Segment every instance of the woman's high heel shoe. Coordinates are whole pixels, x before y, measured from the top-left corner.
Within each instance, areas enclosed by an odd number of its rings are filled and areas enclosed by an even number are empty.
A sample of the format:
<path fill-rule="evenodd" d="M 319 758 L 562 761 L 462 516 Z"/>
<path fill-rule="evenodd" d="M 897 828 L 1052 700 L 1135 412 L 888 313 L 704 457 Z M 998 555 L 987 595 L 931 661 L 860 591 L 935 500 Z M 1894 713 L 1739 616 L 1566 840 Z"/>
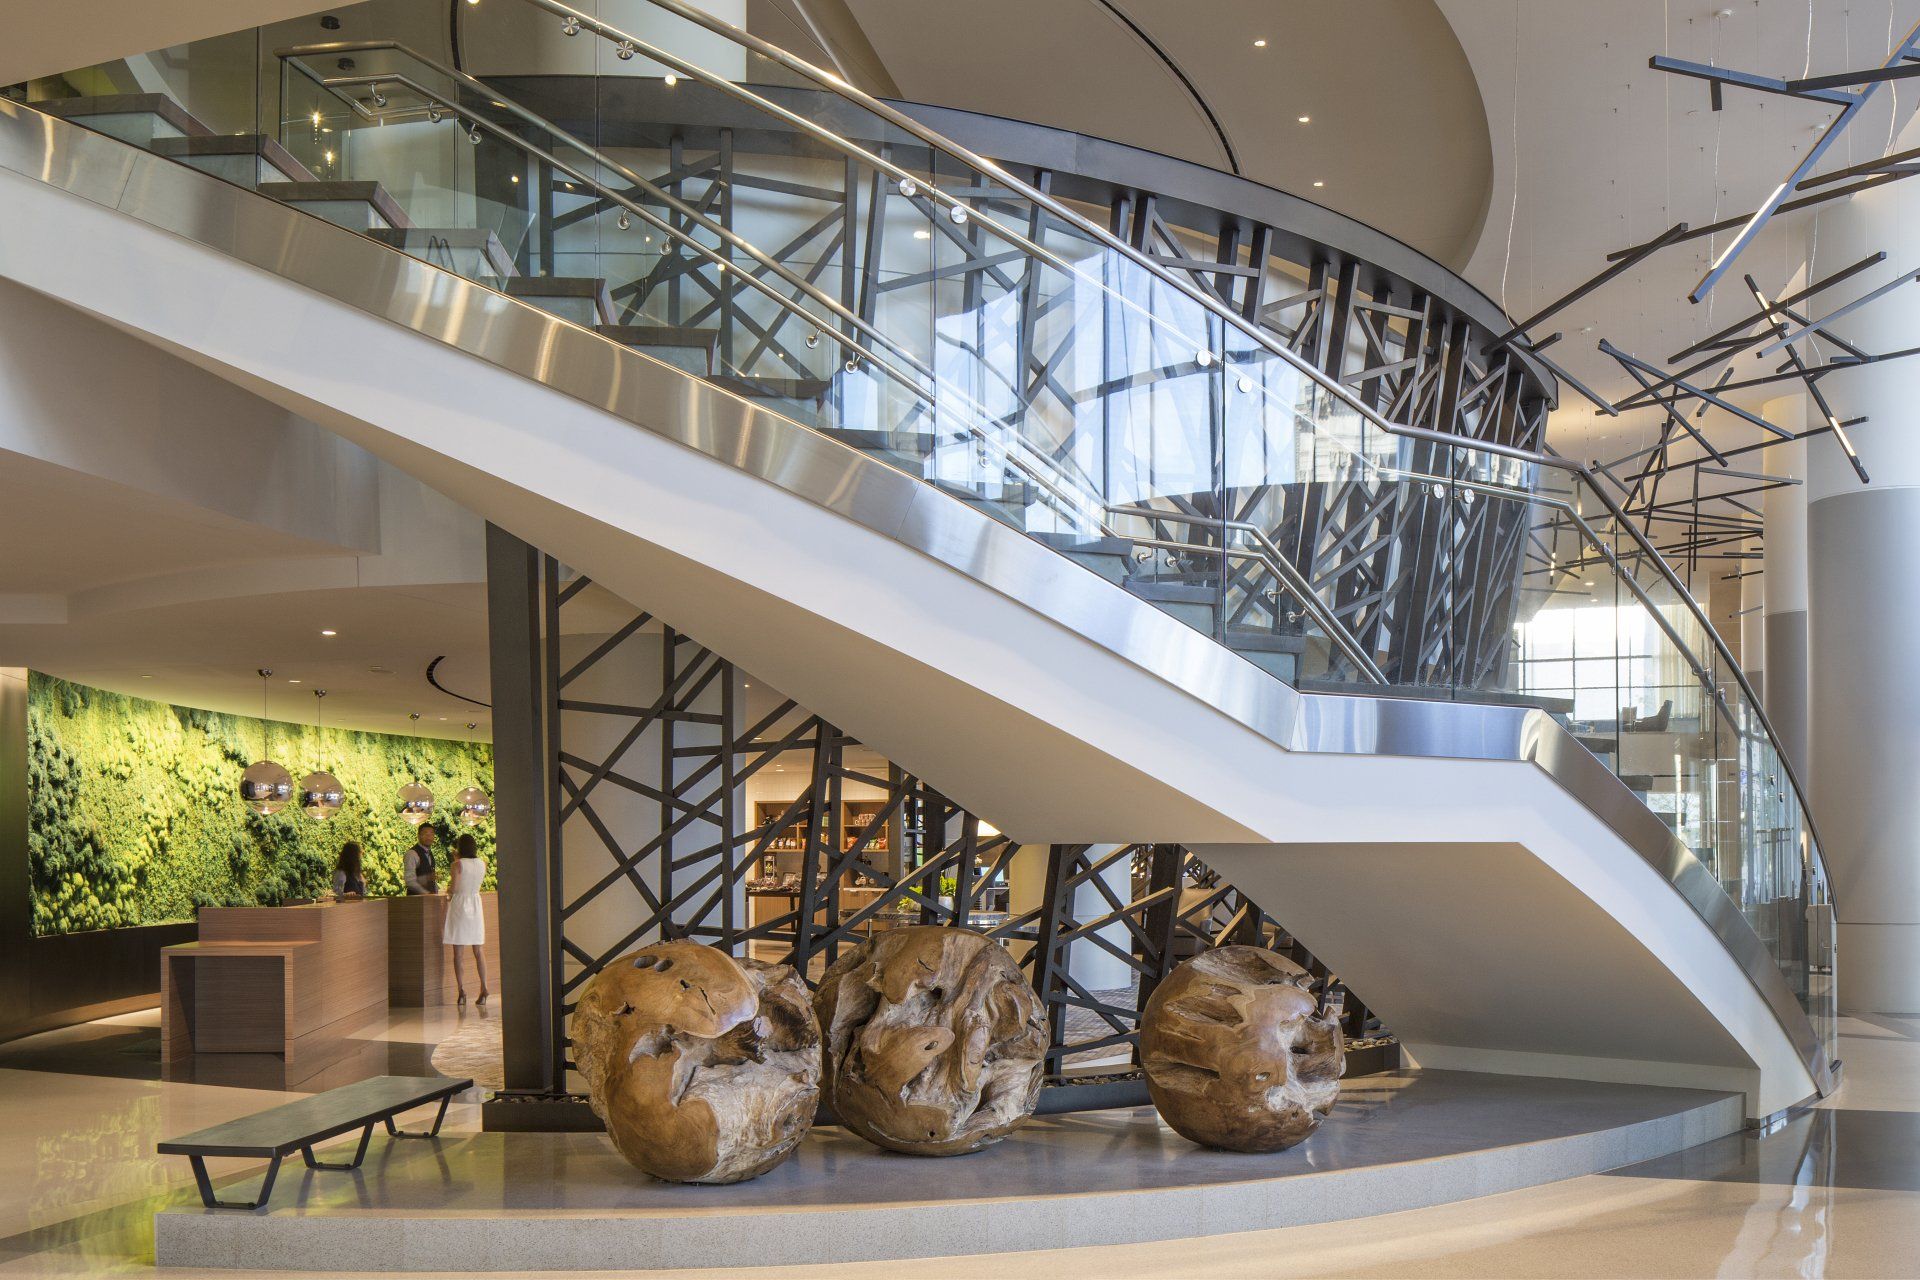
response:
<path fill-rule="evenodd" d="M 465 993 L 462 989 L 458 994 L 456 1002 L 457 1007 L 464 1007 L 468 1001 Z"/>
<path fill-rule="evenodd" d="M 483 1007 L 486 1005 L 489 993 L 483 989 L 477 998 L 476 1007 Z"/>

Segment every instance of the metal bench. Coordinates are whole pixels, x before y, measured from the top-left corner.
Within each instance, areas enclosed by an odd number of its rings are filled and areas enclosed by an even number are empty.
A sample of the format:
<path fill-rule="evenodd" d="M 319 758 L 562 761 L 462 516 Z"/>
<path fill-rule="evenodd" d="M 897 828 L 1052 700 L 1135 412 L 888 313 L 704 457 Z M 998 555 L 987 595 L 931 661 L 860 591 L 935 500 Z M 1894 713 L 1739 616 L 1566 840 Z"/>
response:
<path fill-rule="evenodd" d="M 282 1158 L 298 1150 L 309 1169 L 348 1170 L 360 1168 L 376 1125 L 383 1123 L 390 1138 L 436 1138 L 452 1097 L 473 1086 L 473 1080 L 438 1077 L 379 1076 L 307 1097 L 246 1117 L 159 1143 L 158 1153 L 189 1157 L 202 1200 L 210 1208 L 253 1210 L 264 1206 L 271 1194 Z M 205 1164 L 207 1157 L 266 1158 L 269 1162 L 256 1199 L 246 1203 L 217 1200 Z M 315 1158 L 314 1146 L 357 1128 L 363 1129 L 354 1159 L 348 1163 L 325 1163 Z M 440 1104 L 432 1126 L 427 1132 L 403 1132 L 395 1125 L 396 1115 L 436 1101 Z"/>

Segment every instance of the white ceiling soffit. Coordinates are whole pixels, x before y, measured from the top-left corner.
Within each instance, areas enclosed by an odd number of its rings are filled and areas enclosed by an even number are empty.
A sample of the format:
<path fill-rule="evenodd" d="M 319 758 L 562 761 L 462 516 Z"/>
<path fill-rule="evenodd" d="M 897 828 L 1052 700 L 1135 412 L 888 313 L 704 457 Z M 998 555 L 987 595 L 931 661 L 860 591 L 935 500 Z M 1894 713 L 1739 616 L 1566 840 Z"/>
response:
<path fill-rule="evenodd" d="M 9 0 L 0 19 L 0 85 L 46 76 L 336 7 L 302 0 Z"/>
<path fill-rule="evenodd" d="M 1729 87 L 1721 113 L 1711 111 L 1706 83 L 1652 70 L 1647 60 L 1657 54 L 1787 78 L 1875 66 L 1920 17 L 1920 0 L 1738 0 L 1734 4 L 1666 0 L 1590 0 L 1579 4 L 1505 0 L 1437 0 L 1479 79 L 1494 143 L 1492 211 L 1465 275 L 1522 319 L 1603 269 L 1607 253 L 1646 241 L 1680 220 L 1698 227 L 1748 213 L 1789 173 L 1837 112 L 1818 105 Z M 1754 309 L 1738 277 L 1750 270 L 1763 288 L 1778 293 L 1799 273 L 1818 230 L 1818 210 L 1778 216 L 1705 303 L 1689 304 L 1687 296 L 1732 233 L 1669 248 L 1538 327 L 1538 335 L 1566 332 L 1552 356 L 1610 400 L 1636 389 L 1617 364 L 1596 349 L 1600 339 L 1656 364 Z M 1549 427 L 1553 445 L 1580 459 L 1610 460 L 1651 442 L 1661 420 L 1654 409 L 1605 419 L 1568 388 Z M 1824 172 L 1882 155 L 1894 126 L 1911 118 L 1920 90 L 1910 82 L 1891 93 L 1884 85 L 1822 161 Z M 1700 423 L 1742 443 L 1759 430 L 1711 411 Z M 1749 410 L 1792 387 L 1778 387 L 1733 398 Z M 1873 285 L 1910 263 L 1900 260 L 1861 280 Z M 1823 275 L 1848 264 L 1822 255 Z"/>
<path fill-rule="evenodd" d="M 1463 262 L 1487 215 L 1492 158 L 1487 125 L 1471 67 L 1432 0 L 1357 5 L 1344 0 L 1214 0 L 1201 15 L 1184 0 L 978 0 L 962 5 L 922 0 L 755 0 L 748 13 L 754 29 L 810 58 L 828 58 L 811 34 L 837 9 L 850 15 L 903 98 L 1030 121 L 1118 141 L 1222 169 L 1307 197 L 1362 220 L 1451 265 Z"/>

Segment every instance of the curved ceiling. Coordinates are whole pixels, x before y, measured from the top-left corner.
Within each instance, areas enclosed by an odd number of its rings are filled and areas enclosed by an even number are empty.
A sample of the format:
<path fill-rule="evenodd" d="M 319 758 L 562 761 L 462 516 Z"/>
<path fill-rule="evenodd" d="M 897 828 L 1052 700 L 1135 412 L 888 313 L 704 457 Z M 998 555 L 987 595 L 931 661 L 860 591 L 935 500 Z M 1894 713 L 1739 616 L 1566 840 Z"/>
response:
<path fill-rule="evenodd" d="M 1340 0 L 1213 0 L 1202 13 L 1180 0 L 973 0 L 964 6 L 926 0 L 752 0 L 748 22 L 755 32 L 823 65 L 847 67 L 844 45 L 865 46 L 891 85 L 870 86 L 910 100 L 1016 118 L 1119 141 L 1225 170 L 1301 195 L 1381 229 L 1450 266 L 1462 266 L 1478 241 L 1491 196 L 1492 156 L 1486 112 L 1466 55 L 1434 0 L 1367 5 Z M 839 60 L 826 51 L 829 43 L 843 46 Z"/>

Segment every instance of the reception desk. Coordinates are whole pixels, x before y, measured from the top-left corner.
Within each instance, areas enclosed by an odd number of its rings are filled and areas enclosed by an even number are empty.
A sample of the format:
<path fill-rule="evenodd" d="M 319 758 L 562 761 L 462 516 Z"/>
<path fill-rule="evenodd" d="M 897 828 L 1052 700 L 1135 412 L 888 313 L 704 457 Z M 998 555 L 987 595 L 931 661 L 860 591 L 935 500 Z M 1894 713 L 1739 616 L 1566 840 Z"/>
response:
<path fill-rule="evenodd" d="M 387 1000 L 393 1007 L 429 1007 L 454 1002 L 457 992 L 452 949 L 441 941 L 450 898 L 445 893 L 382 899 L 387 909 L 388 949 Z M 486 943 L 479 949 L 486 968 L 488 990 L 497 994 L 500 989 L 497 894 L 485 891 L 480 895 L 486 924 Z M 479 988 L 469 955 L 463 955 L 460 961 L 471 997 L 478 995 Z"/>
<path fill-rule="evenodd" d="M 275 1053 L 289 1060 L 310 1056 L 350 1034 L 387 1008 L 388 908 L 382 899 L 279 907 L 204 908 L 199 917 L 199 942 L 162 949 L 162 1059 L 169 1063 L 195 1053 Z"/>

